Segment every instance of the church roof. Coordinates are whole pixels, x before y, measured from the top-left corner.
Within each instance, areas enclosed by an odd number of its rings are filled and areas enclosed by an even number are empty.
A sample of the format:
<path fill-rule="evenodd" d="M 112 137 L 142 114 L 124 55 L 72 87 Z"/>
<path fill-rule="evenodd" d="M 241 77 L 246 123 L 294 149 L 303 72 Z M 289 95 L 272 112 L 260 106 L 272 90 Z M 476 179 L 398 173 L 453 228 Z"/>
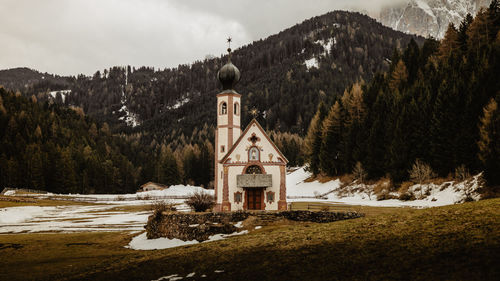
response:
<path fill-rule="evenodd" d="M 256 124 L 258 129 L 259 129 L 266 138 L 271 144 L 285 163 L 289 163 L 287 159 L 283 154 L 277 147 L 275 144 L 269 137 L 265 131 L 258 122 L 255 118 L 250 121 L 250 122 L 237 140 L 231 148 L 227 153 L 220 161 L 220 163 L 224 163 L 236 148 L 238 145 L 245 137 L 252 125 L 252 124 Z"/>

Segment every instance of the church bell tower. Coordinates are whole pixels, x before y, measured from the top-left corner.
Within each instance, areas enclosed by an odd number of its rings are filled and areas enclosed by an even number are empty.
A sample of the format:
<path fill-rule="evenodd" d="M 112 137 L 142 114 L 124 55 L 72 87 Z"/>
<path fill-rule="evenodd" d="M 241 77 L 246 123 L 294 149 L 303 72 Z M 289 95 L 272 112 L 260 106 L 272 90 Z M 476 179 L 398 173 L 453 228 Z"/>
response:
<path fill-rule="evenodd" d="M 240 79 L 240 72 L 236 66 L 231 63 L 231 47 L 230 49 L 231 37 L 227 41 L 229 45 L 228 52 L 228 61 L 218 72 L 217 77 L 222 86 L 222 91 L 217 96 L 217 127 L 215 135 L 215 179 L 214 183 L 215 189 L 216 204 L 215 209 L 219 211 L 229 211 L 231 208 L 229 200 L 229 194 L 226 181 L 223 180 L 227 175 L 227 169 L 225 170 L 220 162 L 240 136 L 241 134 L 240 120 L 241 114 L 241 95 L 234 90 L 234 87 Z"/>

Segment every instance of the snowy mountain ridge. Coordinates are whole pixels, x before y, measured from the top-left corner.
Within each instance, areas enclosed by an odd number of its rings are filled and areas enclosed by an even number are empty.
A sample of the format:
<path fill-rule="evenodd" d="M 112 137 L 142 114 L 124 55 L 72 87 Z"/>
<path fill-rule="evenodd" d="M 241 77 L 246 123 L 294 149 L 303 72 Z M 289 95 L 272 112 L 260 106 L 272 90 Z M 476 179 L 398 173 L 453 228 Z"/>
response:
<path fill-rule="evenodd" d="M 489 6 L 490 0 L 410 0 L 382 8 L 378 18 L 381 23 L 394 29 L 407 33 L 420 35 L 426 37 L 433 37 L 439 39 L 443 38 L 449 24 L 452 23 L 458 27 L 465 16 L 469 13 L 474 16 L 481 8 Z"/>

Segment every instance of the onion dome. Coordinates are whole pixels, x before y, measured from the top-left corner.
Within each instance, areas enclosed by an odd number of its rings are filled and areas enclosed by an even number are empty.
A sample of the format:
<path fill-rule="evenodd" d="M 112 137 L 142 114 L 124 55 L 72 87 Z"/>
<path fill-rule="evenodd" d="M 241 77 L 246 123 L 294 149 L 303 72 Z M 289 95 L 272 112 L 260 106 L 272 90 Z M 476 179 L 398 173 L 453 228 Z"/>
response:
<path fill-rule="evenodd" d="M 239 70 L 236 66 L 231 63 L 231 50 L 232 49 L 228 48 L 229 55 L 228 57 L 228 61 L 219 71 L 217 75 L 217 77 L 221 84 L 222 84 L 223 90 L 231 90 L 237 84 L 240 79 L 241 75 Z"/>

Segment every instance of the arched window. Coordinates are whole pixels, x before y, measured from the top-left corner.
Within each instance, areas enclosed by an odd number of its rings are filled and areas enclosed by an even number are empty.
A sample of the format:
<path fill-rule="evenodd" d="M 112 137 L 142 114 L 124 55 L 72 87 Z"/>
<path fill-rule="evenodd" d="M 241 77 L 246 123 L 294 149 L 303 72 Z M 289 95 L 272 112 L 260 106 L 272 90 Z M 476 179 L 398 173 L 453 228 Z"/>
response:
<path fill-rule="evenodd" d="M 220 107 L 220 115 L 224 115 L 227 114 L 227 106 L 226 102 L 223 102 Z"/>
<path fill-rule="evenodd" d="M 234 113 L 235 115 L 239 115 L 239 104 L 238 103 L 234 103 Z"/>
<path fill-rule="evenodd" d="M 262 171 L 260 167 L 256 165 L 251 165 L 253 166 L 249 166 L 246 170 L 246 174 L 262 174 Z"/>
<path fill-rule="evenodd" d="M 251 149 L 250 147 L 249 154 L 249 160 L 252 161 L 259 161 L 260 157 L 259 153 L 259 149 L 256 147 L 252 147 Z"/>

